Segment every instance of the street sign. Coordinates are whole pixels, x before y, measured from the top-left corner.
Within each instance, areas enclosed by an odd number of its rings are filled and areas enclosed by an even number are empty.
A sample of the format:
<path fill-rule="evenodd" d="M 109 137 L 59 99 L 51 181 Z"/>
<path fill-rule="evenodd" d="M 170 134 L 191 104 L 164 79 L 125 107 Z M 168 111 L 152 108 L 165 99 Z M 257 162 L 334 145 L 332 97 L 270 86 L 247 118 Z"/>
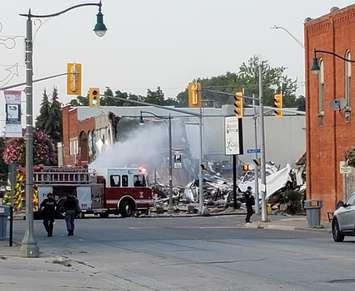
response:
<path fill-rule="evenodd" d="M 231 117 L 225 117 L 225 149 L 226 155 L 237 155 L 242 154 L 240 140 L 241 140 L 240 136 L 241 132 L 239 130 L 239 120 L 238 118 L 234 116 L 229 116 Z"/>
<path fill-rule="evenodd" d="M 340 173 L 343 174 L 350 174 L 352 170 L 351 167 L 347 165 L 345 161 L 340 161 Z"/>
<path fill-rule="evenodd" d="M 260 153 L 261 151 L 261 149 L 257 148 L 259 149 L 252 148 L 254 149 L 247 149 L 247 153 L 249 154 L 256 153 Z"/>
<path fill-rule="evenodd" d="M 175 152 L 174 153 L 174 168 L 182 168 L 182 153 L 177 151 Z"/>

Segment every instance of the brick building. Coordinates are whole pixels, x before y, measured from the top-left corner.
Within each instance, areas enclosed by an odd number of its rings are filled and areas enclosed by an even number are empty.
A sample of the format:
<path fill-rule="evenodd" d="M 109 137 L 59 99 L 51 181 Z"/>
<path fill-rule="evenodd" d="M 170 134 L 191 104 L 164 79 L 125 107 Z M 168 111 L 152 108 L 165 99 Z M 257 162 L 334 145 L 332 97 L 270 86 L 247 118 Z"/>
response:
<path fill-rule="evenodd" d="M 355 103 L 351 101 L 355 96 L 355 85 L 352 79 L 352 72 L 355 68 L 349 63 L 331 54 L 337 54 L 347 59 L 355 59 L 355 4 L 342 9 L 332 8 L 330 13 L 316 19 L 307 18 L 304 25 L 305 47 L 306 91 L 306 126 L 307 172 L 307 193 L 308 199 L 318 199 L 323 201 L 322 218 L 326 218 L 327 212 L 334 210 L 337 201 L 345 199 L 347 194 L 355 191 L 355 183 L 351 183 L 353 173 L 346 177 L 340 173 L 340 162 L 345 160 L 345 153 L 355 145 L 355 122 L 353 114 Z M 320 67 L 319 75 L 311 73 L 314 49 L 326 51 L 330 53 L 317 53 Z M 334 110 L 334 99 L 342 105 L 340 110 Z"/>
<path fill-rule="evenodd" d="M 74 108 L 70 106 L 66 106 L 62 108 L 63 136 L 63 143 L 62 147 L 63 161 L 63 165 L 83 165 L 87 164 L 94 159 L 98 151 L 102 150 L 105 145 L 109 145 L 114 142 L 115 126 L 115 117 L 113 114 L 105 113 L 98 113 L 92 117 L 81 117 L 78 108 Z"/>

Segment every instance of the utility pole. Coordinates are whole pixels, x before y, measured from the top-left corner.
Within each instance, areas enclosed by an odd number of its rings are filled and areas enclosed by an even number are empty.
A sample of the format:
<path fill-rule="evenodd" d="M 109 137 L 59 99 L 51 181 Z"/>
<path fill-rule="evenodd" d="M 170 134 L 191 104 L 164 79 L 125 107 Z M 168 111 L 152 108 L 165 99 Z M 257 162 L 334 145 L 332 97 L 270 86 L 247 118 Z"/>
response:
<path fill-rule="evenodd" d="M 260 64 L 259 66 L 259 102 L 260 112 L 261 134 L 261 179 L 262 183 L 261 196 L 261 218 L 262 222 L 267 222 L 266 200 L 266 193 L 267 189 L 266 184 L 266 176 L 265 155 L 265 136 L 264 115 L 263 101 L 262 80 L 262 68 Z"/>
<path fill-rule="evenodd" d="M 237 163 L 237 155 L 235 154 L 232 155 L 233 161 L 233 208 L 236 209 L 237 209 L 237 175 L 236 171 Z"/>
<path fill-rule="evenodd" d="M 203 214 L 204 212 L 204 208 L 203 181 L 202 162 L 203 164 L 203 139 L 202 141 L 203 133 L 203 123 L 202 100 L 200 100 L 200 107 L 199 122 L 199 126 L 200 146 L 200 153 L 199 177 L 199 210 L 200 214 Z"/>
<path fill-rule="evenodd" d="M 173 160 L 172 149 L 172 127 L 171 120 L 171 116 L 170 112 L 168 117 L 169 135 L 169 197 L 168 212 L 172 213 L 174 211 L 173 202 L 173 175 L 172 173 L 173 169 L 173 165 L 172 158 Z"/>
<path fill-rule="evenodd" d="M 253 93 L 253 98 L 252 102 L 254 110 L 254 117 L 253 115 L 254 123 L 254 130 L 255 154 L 255 160 L 256 158 L 255 167 L 255 172 L 254 170 L 255 176 L 255 213 L 258 217 L 260 211 L 259 200 L 259 179 L 258 181 L 259 173 L 259 166 L 257 162 L 258 160 L 258 155 L 257 151 L 258 147 L 258 142 L 257 123 L 257 110 L 255 104 L 255 96 Z"/>
<path fill-rule="evenodd" d="M 101 2 L 98 3 L 87 3 L 75 5 L 60 12 L 46 15 L 36 15 L 31 13 L 31 8 L 27 14 L 21 14 L 19 15 L 27 18 L 26 25 L 25 52 L 26 78 L 26 131 L 25 135 L 26 147 L 26 187 L 25 191 L 26 199 L 26 229 L 24 237 L 22 241 L 21 250 L 23 257 L 34 258 L 39 256 L 39 248 L 33 234 L 34 227 L 33 218 L 33 41 L 32 18 L 46 18 L 55 17 L 77 8 L 85 6 L 99 6 L 99 11 L 97 15 L 97 22 L 94 31 L 100 37 L 104 35 L 107 29 L 103 22 L 103 15 L 101 12 Z"/>

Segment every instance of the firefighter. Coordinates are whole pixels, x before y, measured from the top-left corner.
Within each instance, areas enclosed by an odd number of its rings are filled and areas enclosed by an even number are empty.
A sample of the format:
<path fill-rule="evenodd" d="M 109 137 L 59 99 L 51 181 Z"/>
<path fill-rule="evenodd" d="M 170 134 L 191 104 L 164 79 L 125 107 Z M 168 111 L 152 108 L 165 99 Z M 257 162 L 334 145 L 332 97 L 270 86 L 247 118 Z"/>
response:
<path fill-rule="evenodd" d="M 253 197 L 252 193 L 252 189 L 249 185 L 244 193 L 245 202 L 247 210 L 247 214 L 245 220 L 246 223 L 250 223 L 251 222 L 250 219 L 253 213 L 253 207 L 252 207 L 255 203 L 254 197 Z"/>
<path fill-rule="evenodd" d="M 80 213 L 80 209 L 78 200 L 72 193 L 68 193 L 66 198 L 64 202 L 63 203 L 63 209 L 65 213 L 66 229 L 67 227 L 68 236 L 73 236 L 74 232 L 74 220 L 77 214 Z"/>
<path fill-rule="evenodd" d="M 47 198 L 43 200 L 40 206 L 41 211 L 43 216 L 43 223 L 45 228 L 47 232 L 48 237 L 51 237 L 53 234 L 53 226 L 55 218 L 56 212 L 56 203 L 53 197 L 53 193 L 47 193 Z"/>

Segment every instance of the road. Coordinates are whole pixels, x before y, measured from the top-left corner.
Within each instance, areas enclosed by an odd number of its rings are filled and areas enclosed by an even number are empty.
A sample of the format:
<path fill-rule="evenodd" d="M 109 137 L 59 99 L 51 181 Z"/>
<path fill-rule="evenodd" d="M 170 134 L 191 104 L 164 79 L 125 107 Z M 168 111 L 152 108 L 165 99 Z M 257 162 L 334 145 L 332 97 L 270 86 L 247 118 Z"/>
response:
<path fill-rule="evenodd" d="M 355 241 L 350 239 L 343 243 L 334 243 L 326 231 L 287 231 L 247 229 L 242 227 L 242 216 L 220 216 L 219 217 L 165 218 L 92 219 L 76 220 L 77 231 L 75 237 L 66 237 L 64 229 L 64 221 L 56 220 L 54 237 L 47 239 L 40 221 L 35 222 L 36 237 L 42 252 L 40 259 L 24 259 L 14 255 L 4 256 L 0 263 L 0 290 L 47 290 L 48 286 L 53 290 L 323 290 L 355 290 L 354 258 Z M 23 221 L 17 221 L 15 226 L 17 240 L 21 237 L 24 225 Z"/>

